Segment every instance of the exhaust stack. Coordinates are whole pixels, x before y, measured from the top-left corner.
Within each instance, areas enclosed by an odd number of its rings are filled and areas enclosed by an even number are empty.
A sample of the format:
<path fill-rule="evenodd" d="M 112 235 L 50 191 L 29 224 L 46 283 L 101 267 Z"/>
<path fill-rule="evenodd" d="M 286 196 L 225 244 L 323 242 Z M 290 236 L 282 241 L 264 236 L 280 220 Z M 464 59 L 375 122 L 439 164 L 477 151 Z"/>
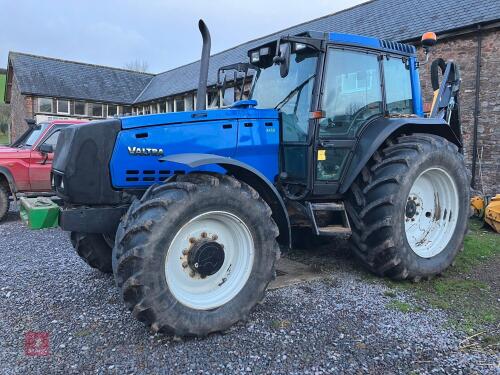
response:
<path fill-rule="evenodd" d="M 200 19 L 198 24 L 203 40 L 203 45 L 201 58 L 200 63 L 200 71 L 198 88 L 197 93 L 197 97 L 196 110 L 205 110 L 207 105 L 206 102 L 206 97 L 208 74 L 209 64 L 211 44 L 211 39 L 209 31 L 204 21 Z"/>

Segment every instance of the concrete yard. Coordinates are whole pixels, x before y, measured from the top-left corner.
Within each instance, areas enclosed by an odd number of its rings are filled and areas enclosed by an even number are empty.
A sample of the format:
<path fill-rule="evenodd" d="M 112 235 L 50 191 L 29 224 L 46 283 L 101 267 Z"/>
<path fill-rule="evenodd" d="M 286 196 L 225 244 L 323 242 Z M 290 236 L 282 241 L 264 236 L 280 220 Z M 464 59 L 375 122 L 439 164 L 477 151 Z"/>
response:
<path fill-rule="evenodd" d="M 387 281 L 375 278 L 362 269 L 343 246 L 314 252 L 314 264 L 299 265 L 309 281 L 299 282 L 281 279 L 286 286 L 271 290 L 262 305 L 257 306 L 247 322 L 237 324 L 227 332 L 200 339 L 177 339 L 163 335 L 153 335 L 127 311 L 112 278 L 88 267 L 74 252 L 66 233 L 59 230 L 29 231 L 18 219 L 17 212 L 12 211 L 5 222 L 0 224 L 0 374 L 100 373 L 135 374 L 182 373 L 227 374 L 241 373 L 306 374 L 341 373 L 498 373 L 498 350 L 492 347 L 470 349 L 465 345 L 472 336 L 452 326 L 449 312 L 434 308 L 414 296 L 410 288 L 392 288 Z M 42 353 L 31 353 L 24 340 L 31 332 L 42 332 L 49 341 L 49 347 L 42 347 Z M 293 260 L 307 259 L 307 252 L 292 255 Z M 405 304 L 411 309 L 393 308 Z"/>

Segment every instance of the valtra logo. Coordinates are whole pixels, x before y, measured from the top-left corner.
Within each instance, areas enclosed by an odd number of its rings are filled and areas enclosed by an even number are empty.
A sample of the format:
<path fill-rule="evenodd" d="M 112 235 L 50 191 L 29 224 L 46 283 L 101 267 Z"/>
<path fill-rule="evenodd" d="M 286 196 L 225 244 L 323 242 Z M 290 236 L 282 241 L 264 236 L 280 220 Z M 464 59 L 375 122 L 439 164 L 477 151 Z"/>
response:
<path fill-rule="evenodd" d="M 128 153 L 133 156 L 161 156 L 165 155 L 163 149 L 159 148 L 148 148 L 134 147 L 136 146 L 130 147 L 129 145 L 128 149 Z"/>

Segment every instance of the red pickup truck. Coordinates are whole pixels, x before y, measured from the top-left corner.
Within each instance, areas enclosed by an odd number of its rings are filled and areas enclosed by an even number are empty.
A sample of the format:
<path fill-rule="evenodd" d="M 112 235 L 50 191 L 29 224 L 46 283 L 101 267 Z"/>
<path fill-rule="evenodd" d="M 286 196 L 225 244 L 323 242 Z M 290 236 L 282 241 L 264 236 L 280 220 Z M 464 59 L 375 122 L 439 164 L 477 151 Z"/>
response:
<path fill-rule="evenodd" d="M 18 194 L 37 195 L 51 192 L 51 172 L 53 153 L 61 129 L 70 125 L 83 123 L 86 121 L 70 120 L 58 120 L 36 124 L 29 121 L 29 129 L 10 146 L 0 146 L 0 221 L 4 218 L 9 209 L 10 203 L 10 197 L 15 199 Z"/>

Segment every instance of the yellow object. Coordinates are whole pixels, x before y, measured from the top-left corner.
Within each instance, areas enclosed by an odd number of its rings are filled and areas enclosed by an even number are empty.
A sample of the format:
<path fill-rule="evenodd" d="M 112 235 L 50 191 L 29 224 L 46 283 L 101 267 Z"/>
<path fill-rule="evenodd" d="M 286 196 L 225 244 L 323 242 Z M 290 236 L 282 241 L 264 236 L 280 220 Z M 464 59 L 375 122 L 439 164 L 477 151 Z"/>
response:
<path fill-rule="evenodd" d="M 436 103 L 439 91 L 439 89 L 434 91 L 433 98 L 431 106 L 430 112 L 431 114 L 433 110 Z"/>
<path fill-rule="evenodd" d="M 326 160 L 326 150 L 318 150 L 318 154 L 317 157 L 318 161 L 322 161 Z"/>
<path fill-rule="evenodd" d="M 498 194 L 492 198 L 490 202 L 487 206 L 485 210 L 485 222 L 489 224 L 497 233 L 500 233 L 500 194 Z"/>
<path fill-rule="evenodd" d="M 474 217 L 475 216 L 482 218 L 484 214 L 485 204 L 483 197 L 479 196 L 475 196 L 471 198 L 471 207 L 474 213 Z"/>

